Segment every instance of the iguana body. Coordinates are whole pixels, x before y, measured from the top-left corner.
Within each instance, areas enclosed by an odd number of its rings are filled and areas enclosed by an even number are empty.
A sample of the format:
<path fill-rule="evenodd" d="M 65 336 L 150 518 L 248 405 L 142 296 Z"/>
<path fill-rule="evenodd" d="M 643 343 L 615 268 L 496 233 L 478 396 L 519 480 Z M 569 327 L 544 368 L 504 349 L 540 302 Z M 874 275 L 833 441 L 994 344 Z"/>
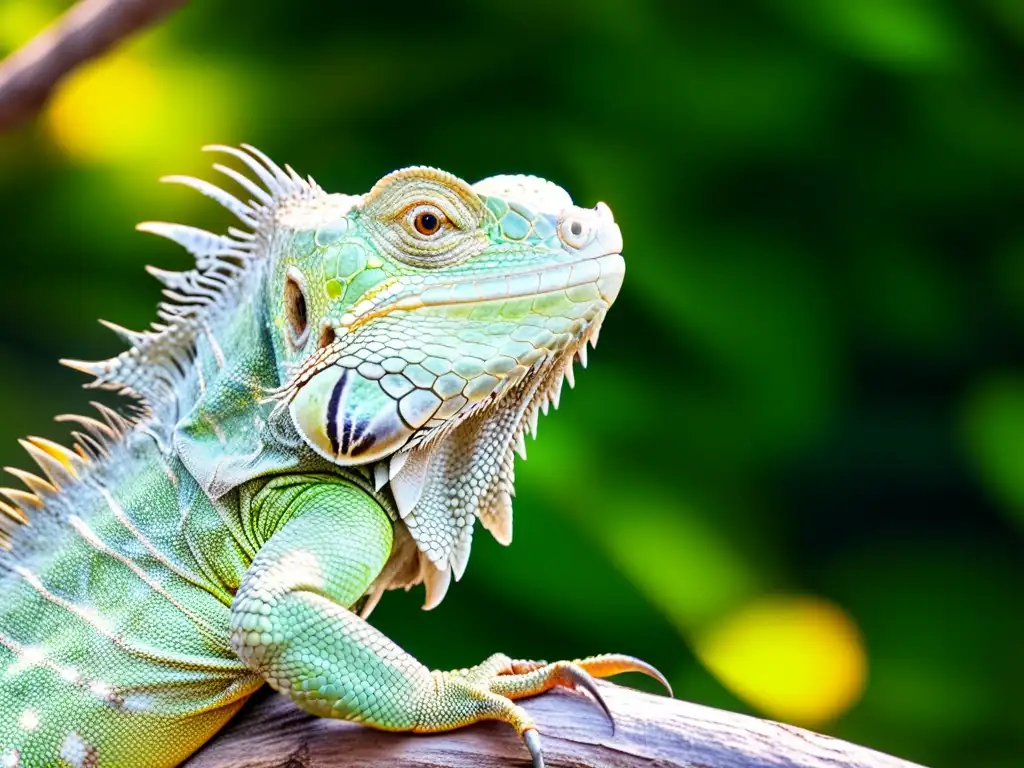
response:
<path fill-rule="evenodd" d="M 46 478 L 14 470 L 28 490 L 6 490 L 0 525 L 9 552 L 0 557 L 0 766 L 175 766 L 208 740 L 265 681 L 314 714 L 350 719 L 388 730 L 438 731 L 490 718 L 513 723 L 541 765 L 534 725 L 512 699 L 562 685 L 592 689 L 591 677 L 651 668 L 629 657 L 609 656 L 547 666 L 495 656 L 471 670 L 432 673 L 363 620 L 385 589 L 426 584 L 426 608 L 441 601 L 451 577 L 462 577 L 476 519 L 505 544 L 511 539 L 512 451 L 586 351 L 622 282 L 621 236 L 607 208 L 577 209 L 559 187 L 532 177 L 494 177 L 472 187 L 441 171 L 417 167 L 388 175 L 365 196 L 330 195 L 254 150 L 219 148 L 242 161 L 261 183 L 218 165 L 253 197 L 248 204 L 197 178 L 171 177 L 219 201 L 245 224 L 222 236 L 179 225 L 151 223 L 139 227 L 181 243 L 197 257 L 197 269 L 182 273 L 152 272 L 168 286 L 158 325 L 142 334 L 118 329 L 132 348 L 108 362 L 68 364 L 96 376 L 93 384 L 137 397 L 140 415 L 130 421 L 101 406 L 100 418 L 64 417 L 82 424 L 74 451 L 34 437 L 24 443 Z"/>

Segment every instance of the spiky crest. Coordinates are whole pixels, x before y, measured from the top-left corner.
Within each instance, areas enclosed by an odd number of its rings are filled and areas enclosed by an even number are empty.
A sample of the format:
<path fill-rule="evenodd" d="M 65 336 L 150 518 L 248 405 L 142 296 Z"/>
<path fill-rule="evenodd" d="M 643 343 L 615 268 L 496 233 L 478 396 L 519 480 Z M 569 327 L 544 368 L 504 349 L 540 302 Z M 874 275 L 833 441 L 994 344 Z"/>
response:
<path fill-rule="evenodd" d="M 0 547 L 10 548 L 10 537 L 19 525 L 29 523 L 28 512 L 43 506 L 44 500 L 78 478 L 90 464 L 108 457 L 111 446 L 121 440 L 142 418 L 155 417 L 157 421 L 174 401 L 194 357 L 197 339 L 212 315 L 231 306 L 231 300 L 249 272 L 267 251 L 274 217 L 281 208 L 325 194 L 312 178 L 304 179 L 288 166 L 281 167 L 256 148 L 243 143 L 240 148 L 217 145 L 203 147 L 204 151 L 225 153 L 241 161 L 260 183 L 218 162 L 212 167 L 235 181 L 252 197 L 245 202 L 210 182 L 189 176 L 171 175 L 160 180 L 187 186 L 214 200 L 234 215 L 245 228 L 228 227 L 224 235 L 185 225 L 162 222 L 142 222 L 136 229 L 177 242 L 196 258 L 196 267 L 179 273 L 146 267 L 165 286 L 156 321 L 146 330 L 136 332 L 106 321 L 100 321 L 128 343 L 130 348 L 111 359 L 93 362 L 65 359 L 60 363 L 95 377 L 85 387 L 116 391 L 137 400 L 129 417 L 99 403 L 92 403 L 102 419 L 68 414 L 57 417 L 57 421 L 75 423 L 83 429 L 73 432 L 73 450 L 45 439 L 32 437 L 20 442 L 47 478 L 10 467 L 6 470 L 24 483 L 28 490 L 0 488 L 4 501 L 0 501 Z"/>
<path fill-rule="evenodd" d="M 217 234 L 186 225 L 161 222 L 142 222 L 136 228 L 177 242 L 196 258 L 196 268 L 178 273 L 150 267 L 146 270 L 163 283 L 166 300 L 159 305 L 157 315 L 162 322 L 138 332 L 106 324 L 133 346 L 112 359 L 95 362 L 63 360 L 63 364 L 96 377 L 86 386 L 113 390 L 136 398 L 148 412 L 173 398 L 194 355 L 195 341 L 205 320 L 228 303 L 225 299 L 240 285 L 247 270 L 265 253 L 275 213 L 286 205 L 311 199 L 324 194 L 318 185 L 278 166 L 260 151 L 244 143 L 241 149 L 218 145 L 207 146 L 204 150 L 228 154 L 243 162 L 263 186 L 219 162 L 212 167 L 240 184 L 251 197 L 246 203 L 209 182 L 186 176 L 167 176 L 162 181 L 187 185 L 219 203 L 238 218 L 250 231 L 229 228 L 227 234 Z"/>

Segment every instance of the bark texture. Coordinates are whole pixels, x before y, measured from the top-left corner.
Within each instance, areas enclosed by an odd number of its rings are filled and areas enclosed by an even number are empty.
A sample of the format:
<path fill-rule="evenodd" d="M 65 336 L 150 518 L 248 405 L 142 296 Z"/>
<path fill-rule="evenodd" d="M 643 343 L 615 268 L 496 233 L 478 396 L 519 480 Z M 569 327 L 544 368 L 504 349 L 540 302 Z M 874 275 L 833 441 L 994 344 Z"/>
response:
<path fill-rule="evenodd" d="M 615 733 L 598 707 L 582 695 L 557 690 L 523 702 L 539 724 L 547 767 L 651 768 L 920 768 L 909 762 L 799 728 L 652 695 L 606 683 L 598 683 L 616 719 Z M 441 735 L 415 735 L 383 733 L 362 726 L 305 715 L 280 695 L 259 694 L 218 736 L 187 763 L 186 768 L 422 768 L 428 766 L 451 768 L 491 768 L 530 765 L 529 756 L 521 740 L 508 725 L 487 722 Z"/>

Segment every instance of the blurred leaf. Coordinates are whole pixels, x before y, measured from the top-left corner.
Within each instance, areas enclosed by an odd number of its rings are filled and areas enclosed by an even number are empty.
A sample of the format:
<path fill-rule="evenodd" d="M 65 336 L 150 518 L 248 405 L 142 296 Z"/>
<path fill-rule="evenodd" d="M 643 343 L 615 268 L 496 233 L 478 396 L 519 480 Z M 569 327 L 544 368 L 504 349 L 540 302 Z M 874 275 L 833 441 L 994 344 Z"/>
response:
<path fill-rule="evenodd" d="M 976 469 L 989 492 L 1000 502 L 1003 509 L 1020 525 L 1024 525 L 1024 378 L 1017 376 L 998 376 L 980 382 L 970 394 L 965 405 L 965 422 L 967 446 Z"/>
<path fill-rule="evenodd" d="M 863 700 L 842 722 L 838 735 L 931 765 L 1011 765 L 1024 749 L 1024 734 L 1016 705 L 1024 669 L 1018 643 L 1024 628 L 1024 602 L 1019 579 L 1020 543 L 1011 537 L 1001 547 L 972 533 L 948 541 L 932 532 L 918 530 L 901 537 L 874 540 L 830 564 L 827 581 L 858 621 L 865 638 L 871 662 L 871 676 Z"/>
<path fill-rule="evenodd" d="M 1010 239 L 999 248 L 993 267 L 991 278 L 995 284 L 997 295 L 1011 320 L 1017 327 L 1024 328 L 1024 239 L 1017 237 Z"/>
<path fill-rule="evenodd" d="M 608 516 L 594 531 L 613 562 L 677 627 L 685 638 L 696 628 L 753 592 L 756 581 L 748 566 L 725 538 L 706 522 L 708 516 L 683 508 L 678 500 L 653 495 L 647 489 L 637 489 L 627 494 L 610 487 L 604 501 L 617 511 L 613 516 Z"/>
<path fill-rule="evenodd" d="M 984 0 L 984 4 L 994 18 L 1000 30 L 1004 30 L 1012 34 L 1020 41 L 1024 42 L 1024 6 L 1017 0 Z"/>
<path fill-rule="evenodd" d="M 962 315 L 964 287 L 948 264 L 918 253 L 913 253 L 894 243 L 880 243 L 875 237 L 858 248 L 859 257 L 853 264 L 853 279 L 859 280 L 858 295 L 862 300 L 857 309 L 861 314 L 858 319 L 870 335 L 872 345 L 891 348 L 898 354 L 938 356 L 960 353 L 967 340 L 968 327 Z"/>
<path fill-rule="evenodd" d="M 89 162 L 131 162 L 148 150 L 154 140 L 153 133 L 159 129 L 158 122 L 162 95 L 158 77 L 149 63 L 135 55 L 119 52 L 84 67 L 73 75 L 60 89 L 50 107 L 47 116 L 50 130 L 57 145 L 74 160 Z"/>
<path fill-rule="evenodd" d="M 926 0 L 836 0 L 826 3 L 803 0 L 783 0 L 782 4 L 793 17 L 806 24 L 824 38 L 850 53 L 897 68 L 914 69 L 947 68 L 962 61 L 965 55 L 966 44 L 944 5 Z"/>
<path fill-rule="evenodd" d="M 645 315 L 644 322 L 658 329 L 663 348 L 642 347 L 643 351 L 670 359 L 677 349 L 664 346 L 672 342 L 689 349 L 696 358 L 684 361 L 687 368 L 704 368 L 704 376 L 697 377 L 690 371 L 676 383 L 670 418 L 682 413 L 693 427 L 677 439 L 692 440 L 713 453 L 721 440 L 732 461 L 749 459 L 750 455 L 773 459 L 805 445 L 828 420 L 835 402 L 837 376 L 840 371 L 833 316 L 828 307 L 826 288 L 820 284 L 813 269 L 804 268 L 806 257 L 797 244 L 734 229 L 732 221 L 716 227 L 682 218 L 678 203 L 685 192 L 685 181 L 671 179 L 671 192 L 658 195 L 663 180 L 650 169 L 640 170 L 630 164 L 631 150 L 613 144 L 601 148 L 576 140 L 573 158 L 580 174 L 596 191 L 603 183 L 622 197 L 612 198 L 617 220 L 624 231 L 627 274 L 622 297 Z M 611 315 L 602 333 L 611 337 L 618 327 L 630 328 L 626 317 Z M 666 379 L 678 378 L 683 360 L 658 369 Z M 710 418 L 716 398 L 729 401 L 720 421 Z M 658 384 L 640 362 L 634 373 Z M 702 379 L 713 382 L 712 393 L 701 390 Z M 742 428 L 743 441 L 733 439 Z"/>
<path fill-rule="evenodd" d="M 601 482 L 600 462 L 590 455 L 589 442 L 570 432 L 554 418 L 540 425 L 545 436 L 529 447 L 531 460 L 527 467 L 517 472 L 521 487 L 531 489 L 535 486 L 606 552 L 608 557 L 635 586 L 673 622 L 684 638 L 704 622 L 739 604 L 755 591 L 758 580 L 744 558 L 715 525 L 713 516 L 698 513 L 682 502 L 683 488 L 674 497 L 656 492 L 648 484 L 637 485 L 624 479 L 614 482 Z"/>

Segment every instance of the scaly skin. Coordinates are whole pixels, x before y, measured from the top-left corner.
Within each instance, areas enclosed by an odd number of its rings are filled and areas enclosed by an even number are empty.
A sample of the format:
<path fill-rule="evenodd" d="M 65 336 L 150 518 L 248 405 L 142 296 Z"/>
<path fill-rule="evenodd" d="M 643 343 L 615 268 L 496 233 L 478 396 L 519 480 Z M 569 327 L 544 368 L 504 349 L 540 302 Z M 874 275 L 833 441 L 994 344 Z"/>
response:
<path fill-rule="evenodd" d="M 130 421 L 101 406 L 101 418 L 65 417 L 82 425 L 74 451 L 35 437 L 24 443 L 46 477 L 13 470 L 29 490 L 0 489 L 11 504 L 0 503 L 0 594 L 0 766 L 176 766 L 210 738 L 265 681 L 313 714 L 354 720 L 383 730 L 433 732 L 494 718 L 512 724 L 542 766 L 536 727 L 515 700 L 559 685 L 588 691 L 604 706 L 592 679 L 631 670 L 662 677 L 636 658 L 613 655 L 549 664 L 493 656 L 471 669 L 431 672 L 365 621 L 384 590 L 424 583 L 429 609 L 466 568 L 476 519 L 502 543 L 511 541 L 512 453 L 571 372 L 574 358 L 581 361 L 622 281 L 621 237 L 607 208 L 577 209 L 559 187 L 532 177 L 496 177 L 472 186 L 435 169 L 413 168 L 384 177 L 366 196 L 329 195 L 256 151 L 219 147 L 244 163 L 261 184 L 218 165 L 253 197 L 248 204 L 196 178 L 170 177 L 219 201 L 246 225 L 223 236 L 161 222 L 139 227 L 179 242 L 197 256 L 197 268 L 181 274 L 151 270 L 168 288 L 160 325 L 140 334 L 115 327 L 132 348 L 103 363 L 66 362 L 96 377 L 92 384 L 134 396 L 140 414 Z"/>

